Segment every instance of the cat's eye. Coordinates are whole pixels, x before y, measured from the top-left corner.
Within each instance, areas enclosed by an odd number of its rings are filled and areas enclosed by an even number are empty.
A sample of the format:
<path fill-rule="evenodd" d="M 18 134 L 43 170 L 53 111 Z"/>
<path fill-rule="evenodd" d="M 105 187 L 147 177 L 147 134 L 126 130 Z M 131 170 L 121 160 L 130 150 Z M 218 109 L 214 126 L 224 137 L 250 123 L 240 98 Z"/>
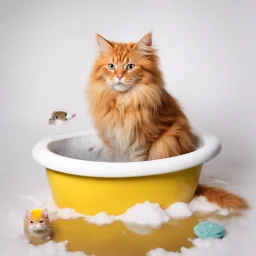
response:
<path fill-rule="evenodd" d="M 58 116 L 56 116 L 56 119 L 58 119 Z"/>
<path fill-rule="evenodd" d="M 32 224 L 35 222 L 31 221 L 29 222 Z"/>
<path fill-rule="evenodd" d="M 109 65 L 108 63 L 108 69 L 111 70 L 115 70 L 115 64 L 110 63 Z"/>
<path fill-rule="evenodd" d="M 43 223 L 43 220 L 40 220 L 39 223 Z"/>
<path fill-rule="evenodd" d="M 133 70 L 135 67 L 135 65 L 133 64 L 128 64 L 126 68 L 128 70 Z"/>

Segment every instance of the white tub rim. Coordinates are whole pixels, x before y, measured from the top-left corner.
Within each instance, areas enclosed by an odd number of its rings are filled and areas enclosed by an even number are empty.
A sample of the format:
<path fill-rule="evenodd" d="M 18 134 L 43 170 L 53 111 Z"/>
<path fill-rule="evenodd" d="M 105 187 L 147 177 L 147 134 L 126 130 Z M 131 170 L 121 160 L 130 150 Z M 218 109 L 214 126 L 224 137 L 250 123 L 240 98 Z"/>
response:
<path fill-rule="evenodd" d="M 221 143 L 214 135 L 204 132 L 197 132 L 196 135 L 200 141 L 201 147 L 190 153 L 174 157 L 150 161 L 134 162 L 103 162 L 80 160 L 59 155 L 50 151 L 48 148 L 49 143 L 69 138 L 90 135 L 97 135 L 97 131 L 93 129 L 87 129 L 82 131 L 69 133 L 64 134 L 41 140 L 33 147 L 32 154 L 34 160 L 40 165 L 44 167 L 55 171 L 72 175 L 106 178 L 119 178 L 138 177 L 163 174 L 185 170 L 202 164 L 212 159 L 220 153 L 221 149 Z"/>

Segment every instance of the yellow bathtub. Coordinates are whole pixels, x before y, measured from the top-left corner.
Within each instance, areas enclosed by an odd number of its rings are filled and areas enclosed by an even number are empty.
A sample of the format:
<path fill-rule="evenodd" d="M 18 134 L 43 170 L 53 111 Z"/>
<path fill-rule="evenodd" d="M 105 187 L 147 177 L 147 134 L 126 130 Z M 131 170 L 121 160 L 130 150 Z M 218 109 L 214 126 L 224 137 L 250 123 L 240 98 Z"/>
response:
<path fill-rule="evenodd" d="M 97 132 L 93 130 L 86 130 L 81 132 L 71 133 L 43 140 L 37 143 L 33 149 L 33 157 L 36 162 L 45 167 L 53 197 L 56 204 L 59 208 L 74 208 L 77 212 L 89 215 L 94 215 L 103 211 L 109 214 L 117 215 L 125 212 L 128 208 L 137 203 L 141 203 L 148 201 L 159 204 L 164 208 L 175 202 L 189 202 L 193 197 L 198 184 L 203 164 L 216 156 L 221 151 L 221 145 L 218 139 L 214 136 L 208 133 L 202 133 L 197 135 L 199 143 L 197 150 L 191 153 L 175 157 L 158 160 L 141 162 L 97 162 L 102 146 L 101 142 L 97 136 Z"/>

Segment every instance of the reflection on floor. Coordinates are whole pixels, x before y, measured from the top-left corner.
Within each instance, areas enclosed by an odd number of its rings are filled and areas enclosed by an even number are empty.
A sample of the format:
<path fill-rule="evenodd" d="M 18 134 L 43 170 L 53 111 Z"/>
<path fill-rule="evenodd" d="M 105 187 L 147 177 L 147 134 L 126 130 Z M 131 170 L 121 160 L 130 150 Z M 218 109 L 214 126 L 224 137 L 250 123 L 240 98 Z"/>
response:
<path fill-rule="evenodd" d="M 202 221 L 206 220 L 210 217 L 214 217 L 217 219 L 224 219 L 219 216 L 196 215 L 180 220 L 172 220 L 158 229 L 153 229 L 145 227 L 140 227 L 132 225 L 123 224 L 122 222 L 115 222 L 109 225 L 99 226 L 88 223 L 82 219 L 68 220 L 58 220 L 53 223 L 53 230 L 55 234 L 53 240 L 56 242 L 67 240 L 69 241 L 68 247 L 68 251 L 82 251 L 89 255 L 94 254 L 98 256 L 145 256 L 146 253 L 152 249 L 159 248 L 163 248 L 169 251 L 179 251 L 182 246 L 189 248 L 192 244 L 187 240 L 190 238 L 195 238 L 193 231 L 193 227 Z"/>

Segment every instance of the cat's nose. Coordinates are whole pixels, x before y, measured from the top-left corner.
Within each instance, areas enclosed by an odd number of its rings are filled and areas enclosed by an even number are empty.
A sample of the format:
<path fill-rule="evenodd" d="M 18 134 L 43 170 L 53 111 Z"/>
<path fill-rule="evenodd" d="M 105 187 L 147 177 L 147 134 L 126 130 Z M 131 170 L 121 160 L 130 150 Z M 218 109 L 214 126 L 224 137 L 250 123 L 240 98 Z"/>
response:
<path fill-rule="evenodd" d="M 123 76 L 122 74 L 121 74 L 117 74 L 116 76 L 120 81 Z"/>

